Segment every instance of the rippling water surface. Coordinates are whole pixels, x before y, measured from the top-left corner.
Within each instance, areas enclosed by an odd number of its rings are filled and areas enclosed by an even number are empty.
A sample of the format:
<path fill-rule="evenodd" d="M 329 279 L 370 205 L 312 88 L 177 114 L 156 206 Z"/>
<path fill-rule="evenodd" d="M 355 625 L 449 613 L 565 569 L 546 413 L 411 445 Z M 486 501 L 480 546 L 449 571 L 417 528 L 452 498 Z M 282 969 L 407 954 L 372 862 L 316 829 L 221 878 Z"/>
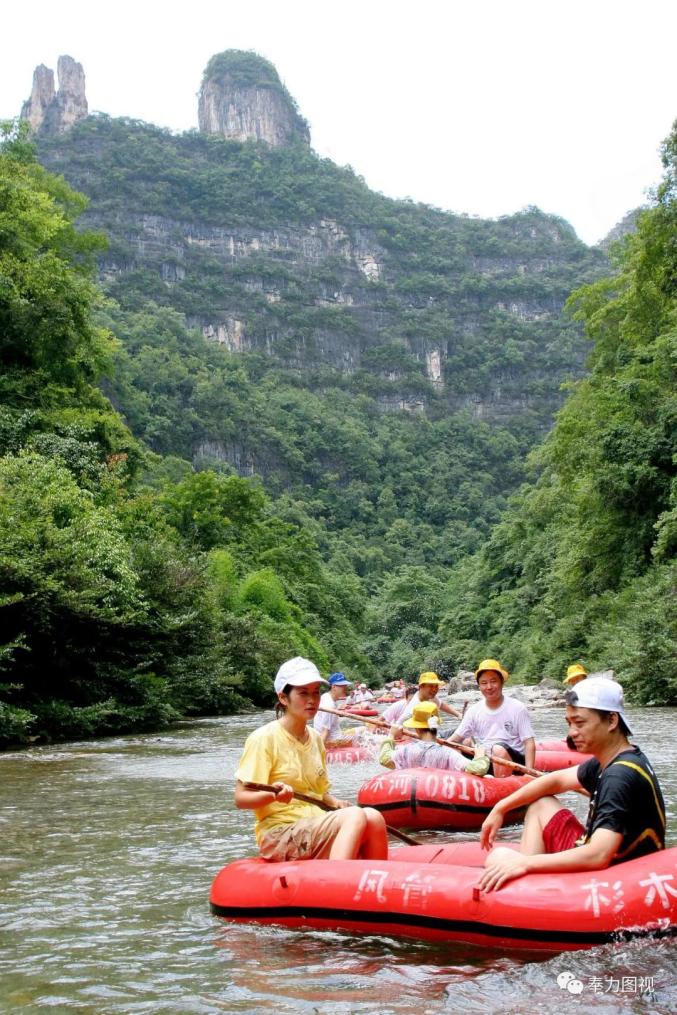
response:
<path fill-rule="evenodd" d="M 677 965 L 675 944 L 671 941 L 627 943 L 549 957 L 506 954 L 401 939 L 223 924 L 209 914 L 208 896 L 211 879 L 223 864 L 254 852 L 251 816 L 232 807 L 233 774 L 245 735 L 271 717 L 270 713 L 188 723 L 169 734 L 110 739 L 0 755 L 0 1008 L 1 1012 L 156 1013 L 322 1013 L 326 1015 L 361 1013 L 557 1013 L 574 1011 L 658 1013 L 677 1012 Z M 634 739 L 654 761 L 666 798 L 670 844 L 677 844 L 677 734 L 674 709 L 631 711 Z M 331 767 L 333 787 L 342 796 L 354 797 L 361 782 L 379 768 L 375 763 Z M 538 737 L 563 734 L 561 708 L 533 713 Z M 579 997 L 557 986 L 557 976 L 568 970 L 586 985 Z M 653 1000 L 639 994 L 640 979 L 653 984 Z M 420 839 L 447 839 L 447 833 L 422 833 Z M 519 829 L 509 829 L 505 836 L 518 837 Z"/>

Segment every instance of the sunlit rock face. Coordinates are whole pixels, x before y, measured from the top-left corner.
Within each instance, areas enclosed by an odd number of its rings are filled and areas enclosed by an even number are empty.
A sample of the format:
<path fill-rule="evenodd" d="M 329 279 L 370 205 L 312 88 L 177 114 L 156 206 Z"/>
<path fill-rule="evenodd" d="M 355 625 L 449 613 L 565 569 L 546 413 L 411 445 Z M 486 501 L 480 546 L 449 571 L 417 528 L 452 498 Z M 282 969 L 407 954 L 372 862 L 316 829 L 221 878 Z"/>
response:
<path fill-rule="evenodd" d="M 42 64 L 35 68 L 31 96 L 24 104 L 19 118 L 28 122 L 32 132 L 50 135 L 64 133 L 78 121 L 88 115 L 88 106 L 85 91 L 85 78 L 82 65 L 69 56 L 59 56 L 57 67 L 58 91 L 54 86 L 54 72 Z"/>
<path fill-rule="evenodd" d="M 43 123 L 46 111 L 55 99 L 54 71 L 42 64 L 35 67 L 31 96 L 23 105 L 20 116 L 22 120 L 27 121 L 32 132 L 37 132 Z"/>
<path fill-rule="evenodd" d="M 203 133 L 215 134 L 237 141 L 255 140 L 263 141 L 272 147 L 282 147 L 298 142 L 309 143 L 309 133 L 307 125 L 296 109 L 296 104 L 283 85 L 274 67 L 256 54 L 230 50 L 213 57 L 206 68 L 199 96 L 198 111 L 199 130 Z"/>

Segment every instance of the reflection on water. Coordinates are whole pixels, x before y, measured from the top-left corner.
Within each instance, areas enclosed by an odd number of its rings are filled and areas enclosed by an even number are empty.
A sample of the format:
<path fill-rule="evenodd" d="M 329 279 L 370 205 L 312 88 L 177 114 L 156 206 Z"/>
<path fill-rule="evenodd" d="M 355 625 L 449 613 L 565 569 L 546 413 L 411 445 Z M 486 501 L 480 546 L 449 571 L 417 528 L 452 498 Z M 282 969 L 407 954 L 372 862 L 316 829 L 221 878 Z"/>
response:
<path fill-rule="evenodd" d="M 37 749 L 0 756 L 0 1012 L 78 1012 L 105 1015 L 136 1013 L 322 1013 L 326 1015 L 365 1013 L 562 1013 L 592 1009 L 597 1013 L 659 1013 L 677 1010 L 677 966 L 673 942 L 633 942 L 553 956 L 486 953 L 466 947 L 383 937 L 224 924 L 210 916 L 207 900 L 211 878 L 224 863 L 254 852 L 251 816 L 232 807 L 232 779 L 245 735 L 271 715 L 259 714 L 185 724 L 170 734 L 129 737 Z M 677 739 L 673 710 L 659 709 L 631 713 L 635 738 L 655 763 L 668 805 L 670 843 L 677 844 Z M 354 797 L 362 781 L 379 769 L 376 763 L 332 767 L 333 787 L 343 796 Z M 534 713 L 538 736 L 562 734 L 562 711 L 554 709 Z M 562 972 L 580 980 L 584 988 L 578 997 L 557 984 Z M 448 832 L 416 833 L 420 839 L 448 839 Z M 640 996 L 640 986 L 653 983 L 655 1000 Z M 508 829 L 505 837 L 517 837 L 519 829 Z"/>

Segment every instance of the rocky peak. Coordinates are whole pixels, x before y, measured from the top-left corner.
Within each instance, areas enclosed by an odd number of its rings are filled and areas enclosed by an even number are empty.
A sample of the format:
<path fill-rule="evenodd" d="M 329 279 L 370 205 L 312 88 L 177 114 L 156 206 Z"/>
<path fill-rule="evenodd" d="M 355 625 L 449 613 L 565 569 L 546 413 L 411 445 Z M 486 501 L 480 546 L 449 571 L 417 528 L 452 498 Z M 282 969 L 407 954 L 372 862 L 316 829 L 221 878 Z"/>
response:
<path fill-rule="evenodd" d="M 235 50 L 228 50 L 211 58 L 205 71 L 199 96 L 198 114 L 199 130 L 204 133 L 218 134 L 226 138 L 242 141 L 250 139 L 264 141 L 272 147 L 287 146 L 299 141 L 308 144 L 310 140 L 307 122 L 300 116 L 295 102 L 281 81 L 275 67 L 268 61 L 254 53 Z"/>
<path fill-rule="evenodd" d="M 35 69 L 31 97 L 23 105 L 20 116 L 29 123 L 32 132 L 52 135 L 62 133 L 70 128 L 74 123 L 88 115 L 88 106 L 85 93 L 85 78 L 82 65 L 68 55 L 59 56 L 57 67 L 58 91 L 54 88 L 54 72 L 42 64 Z"/>

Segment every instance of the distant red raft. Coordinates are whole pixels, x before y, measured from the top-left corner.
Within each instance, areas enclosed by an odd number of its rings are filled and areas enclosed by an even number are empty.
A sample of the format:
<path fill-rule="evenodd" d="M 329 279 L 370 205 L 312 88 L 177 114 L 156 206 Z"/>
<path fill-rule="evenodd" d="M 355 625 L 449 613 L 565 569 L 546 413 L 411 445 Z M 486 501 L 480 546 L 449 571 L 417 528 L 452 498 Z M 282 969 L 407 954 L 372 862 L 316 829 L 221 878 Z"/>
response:
<path fill-rule="evenodd" d="M 535 768 L 542 772 L 549 772 L 577 766 L 590 759 L 593 755 L 570 750 L 565 741 L 544 741 L 536 744 Z"/>
<path fill-rule="evenodd" d="M 524 784 L 528 778 L 512 776 L 500 779 L 473 776 L 466 773 L 421 768 L 384 771 L 363 784 L 358 793 L 358 803 L 363 806 L 371 806 L 383 813 L 387 823 L 395 827 L 422 828 L 451 828 L 457 830 L 477 830 L 494 805 Z M 523 818 L 524 810 L 508 812 L 505 823 L 516 823 Z"/>
<path fill-rule="evenodd" d="M 352 715 L 364 717 L 375 717 L 379 715 L 378 709 L 368 708 L 352 707 L 354 708 L 346 708 L 343 710 L 346 715 Z"/>
<path fill-rule="evenodd" d="M 481 892 L 477 886 L 486 855 L 475 842 L 442 846 L 414 846 L 392 850 L 387 860 L 308 860 L 293 862 L 267 863 L 259 858 L 236 861 L 223 869 L 213 882 L 210 898 L 211 912 L 225 920 L 409 937 L 440 941 L 456 941 L 494 950 L 557 951 L 579 949 L 637 937 L 668 937 L 677 933 L 676 847 L 597 871 L 527 875 L 491 893 Z"/>

